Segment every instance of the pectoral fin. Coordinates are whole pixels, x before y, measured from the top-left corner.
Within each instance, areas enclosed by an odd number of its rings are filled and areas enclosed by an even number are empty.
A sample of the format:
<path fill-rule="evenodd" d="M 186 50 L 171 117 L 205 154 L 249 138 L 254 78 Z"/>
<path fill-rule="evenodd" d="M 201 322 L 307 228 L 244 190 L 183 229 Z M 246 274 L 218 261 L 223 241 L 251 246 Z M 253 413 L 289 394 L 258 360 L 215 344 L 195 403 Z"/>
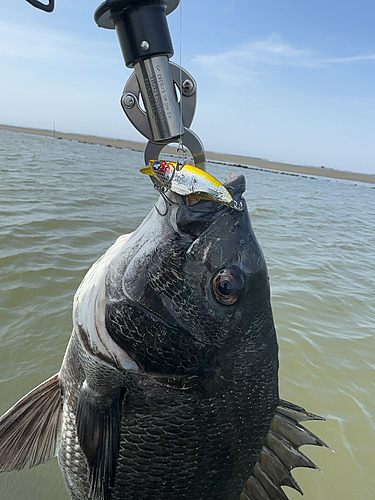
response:
<path fill-rule="evenodd" d="M 104 500 L 108 498 L 108 492 L 114 481 L 120 442 L 121 415 L 120 414 L 120 389 L 115 389 L 103 395 L 100 395 L 93 391 L 85 382 L 82 387 L 78 400 L 76 417 L 77 433 L 80 446 L 87 459 L 90 470 L 89 483 L 90 481 L 90 490 L 89 497 L 93 500 Z"/>
<path fill-rule="evenodd" d="M 300 446 L 307 444 L 328 447 L 321 439 L 300 424 L 299 422 L 310 420 L 324 420 L 323 418 L 308 412 L 303 408 L 288 402 L 281 400 L 275 416 L 272 421 L 270 430 L 267 436 L 266 442 L 261 451 L 251 476 L 247 482 L 241 496 L 241 500 L 288 500 L 287 496 L 280 486 L 288 486 L 303 494 L 302 490 L 291 473 L 292 468 L 305 467 L 319 469 L 310 459 L 299 450 Z"/>
<path fill-rule="evenodd" d="M 35 388 L 19 401 L 6 413 L 0 418 L 0 472 L 23 469 L 28 462 L 30 468 L 45 463 L 57 455 L 60 439 L 62 407 L 58 373 Z"/>

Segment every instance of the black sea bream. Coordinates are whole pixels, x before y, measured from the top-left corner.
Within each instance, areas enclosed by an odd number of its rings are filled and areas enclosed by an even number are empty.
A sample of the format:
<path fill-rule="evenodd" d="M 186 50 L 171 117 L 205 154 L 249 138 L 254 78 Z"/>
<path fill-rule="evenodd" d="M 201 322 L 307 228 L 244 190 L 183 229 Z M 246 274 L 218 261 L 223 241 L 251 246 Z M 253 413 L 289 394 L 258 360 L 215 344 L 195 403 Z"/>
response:
<path fill-rule="evenodd" d="M 245 188 L 244 176 L 239 176 L 225 183 L 235 200 L 244 204 L 244 211 L 237 211 L 212 201 L 201 201 L 188 207 L 183 197 L 171 193 L 172 205 L 168 208 L 162 197 L 138 229 L 129 235 L 122 236 L 90 269 L 75 295 L 73 316 L 74 329 L 59 373 L 36 388 L 17 403 L 0 419 L 0 467 L 2 471 L 20 470 L 27 464 L 32 467 L 49 460 L 56 455 L 71 498 L 75 500 L 183 500 L 286 499 L 281 484 L 300 489 L 289 471 L 296 466 L 316 467 L 298 448 L 304 444 L 325 444 L 297 422 L 317 417 L 294 405 L 280 400 L 278 390 L 278 348 L 270 301 L 269 283 L 265 260 L 253 232 L 242 194 Z"/>

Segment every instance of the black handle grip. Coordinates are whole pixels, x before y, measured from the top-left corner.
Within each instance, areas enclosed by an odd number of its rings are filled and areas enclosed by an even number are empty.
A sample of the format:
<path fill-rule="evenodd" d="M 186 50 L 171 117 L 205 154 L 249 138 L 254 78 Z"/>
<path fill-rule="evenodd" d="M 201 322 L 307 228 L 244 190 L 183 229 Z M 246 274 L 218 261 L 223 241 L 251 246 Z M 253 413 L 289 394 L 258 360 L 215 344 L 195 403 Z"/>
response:
<path fill-rule="evenodd" d="M 54 0 L 49 0 L 49 4 L 45 4 L 41 2 L 38 0 L 25 0 L 33 6 L 39 9 L 49 13 L 53 11 L 54 9 Z"/>

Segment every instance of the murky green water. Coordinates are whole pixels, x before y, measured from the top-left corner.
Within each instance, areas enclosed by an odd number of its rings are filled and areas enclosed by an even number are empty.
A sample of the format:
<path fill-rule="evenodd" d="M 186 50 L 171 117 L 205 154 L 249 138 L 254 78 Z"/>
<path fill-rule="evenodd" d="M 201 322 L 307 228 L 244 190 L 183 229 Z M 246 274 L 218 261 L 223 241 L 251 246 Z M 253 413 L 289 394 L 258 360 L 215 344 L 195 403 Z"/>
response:
<path fill-rule="evenodd" d="M 320 435 L 337 453 L 311 447 L 304 449 L 324 471 L 298 470 L 294 474 L 305 492 L 305 499 L 340 500 L 375 499 L 375 190 L 373 186 L 240 169 L 247 179 L 246 196 L 254 228 L 267 259 L 272 289 L 274 314 L 279 337 L 281 366 L 280 374 L 281 396 L 328 418 L 325 423 L 313 422 L 308 427 Z M 1 414 L 34 386 L 58 371 L 72 328 L 71 312 L 73 295 L 88 268 L 114 241 L 118 235 L 134 230 L 149 211 L 156 197 L 149 181 L 138 173 L 143 158 L 141 153 L 0 131 L 0 410 Z M 36 469 L 0 475 L 0 498 L 10 500 L 69 500 L 55 460 Z M 209 164 L 209 171 L 221 179 L 226 178 L 233 167 Z M 298 493 L 288 490 L 291 500 L 299 498 Z"/>

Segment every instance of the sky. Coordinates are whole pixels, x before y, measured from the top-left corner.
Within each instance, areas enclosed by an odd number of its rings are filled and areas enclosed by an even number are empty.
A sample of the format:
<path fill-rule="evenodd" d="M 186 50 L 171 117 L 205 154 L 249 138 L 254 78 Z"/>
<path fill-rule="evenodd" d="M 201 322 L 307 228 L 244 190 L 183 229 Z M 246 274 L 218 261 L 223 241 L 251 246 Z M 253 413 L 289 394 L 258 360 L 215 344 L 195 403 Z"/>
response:
<path fill-rule="evenodd" d="M 375 174 L 375 1 L 368 0 L 182 0 L 179 8 L 167 17 L 175 51 L 172 61 L 182 65 L 198 83 L 198 102 L 196 114 L 191 128 L 202 140 L 206 150 L 252 156 L 277 161 Z M 119 103 L 123 87 L 133 71 L 125 66 L 115 31 L 98 28 L 92 17 L 100 2 L 92 0 L 56 0 L 55 12 L 48 14 L 34 8 L 24 0 L 0 0 L 0 124 L 52 129 L 54 123 L 56 130 L 132 140 L 144 140 L 127 119 Z"/>

